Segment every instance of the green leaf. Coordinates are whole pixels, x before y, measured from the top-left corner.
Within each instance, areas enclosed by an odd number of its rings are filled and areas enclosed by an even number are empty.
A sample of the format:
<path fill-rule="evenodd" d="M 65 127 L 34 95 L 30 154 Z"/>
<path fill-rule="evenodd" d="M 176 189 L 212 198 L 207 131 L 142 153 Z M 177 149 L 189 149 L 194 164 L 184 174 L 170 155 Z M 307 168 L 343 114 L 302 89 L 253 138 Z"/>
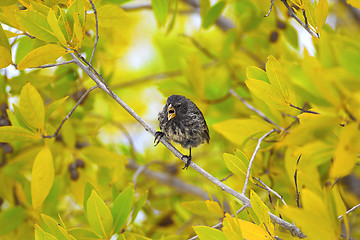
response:
<path fill-rule="evenodd" d="M 49 233 L 45 232 L 44 230 L 39 227 L 39 225 L 35 224 L 35 240 L 57 240 L 56 237 L 55 237 Z"/>
<path fill-rule="evenodd" d="M 200 13 L 201 19 L 204 19 L 206 13 L 207 13 L 210 8 L 211 4 L 210 0 L 201 0 L 199 1 L 200 9 Z"/>
<path fill-rule="evenodd" d="M 248 79 L 252 79 L 261 80 L 265 82 L 270 83 L 266 73 L 265 71 L 259 68 L 254 66 L 251 66 L 247 68 L 246 75 Z"/>
<path fill-rule="evenodd" d="M 52 32 L 51 28 L 48 23 L 46 17 L 40 13 L 34 11 L 26 10 L 25 11 L 21 11 L 17 13 L 16 17 L 18 22 L 29 34 L 34 36 L 37 38 L 46 42 L 55 42 L 59 41 L 57 39 Z"/>
<path fill-rule="evenodd" d="M 84 189 L 83 205 L 84 209 L 85 215 L 87 215 L 87 202 L 93 190 L 97 191 L 96 190 L 95 187 L 88 181 L 86 181 Z"/>
<path fill-rule="evenodd" d="M 168 2 L 167 0 L 153 0 L 151 1 L 152 5 L 152 8 L 156 19 L 160 26 L 165 26 L 167 21 L 167 17 L 169 9 Z"/>
<path fill-rule="evenodd" d="M 221 231 L 220 230 L 205 226 L 195 226 L 197 227 L 193 227 L 200 240 L 226 240 L 225 234 Z"/>
<path fill-rule="evenodd" d="M 203 19 L 202 23 L 202 27 L 205 29 L 207 29 L 213 25 L 220 16 L 222 13 L 226 5 L 226 2 L 224 1 L 219 1 L 206 12 Z"/>
<path fill-rule="evenodd" d="M 42 99 L 40 95 L 36 89 L 29 83 L 27 83 L 22 89 L 20 94 L 20 98 L 19 107 L 21 115 L 24 119 L 26 123 L 27 123 L 32 127 L 36 129 L 44 129 L 45 109 L 44 104 Z"/>
<path fill-rule="evenodd" d="M 116 233 L 119 232 L 126 222 L 131 212 L 132 207 L 133 203 L 134 191 L 134 187 L 132 183 L 130 186 L 129 186 L 120 193 L 115 200 L 112 209 L 111 207 L 111 211 L 114 221 L 114 231 L 112 232 Z"/>
<path fill-rule="evenodd" d="M 139 212 L 142 208 L 146 202 L 148 198 L 148 191 L 146 191 L 138 200 L 136 203 L 134 208 L 132 214 L 130 225 L 134 222 Z"/>
<path fill-rule="evenodd" d="M 37 67 L 41 65 L 52 63 L 58 59 L 59 57 L 63 56 L 68 53 L 69 53 L 69 51 L 62 47 L 58 45 L 54 44 L 48 44 L 35 49 L 26 55 L 20 62 L 17 67 L 18 70 L 22 70 L 28 68 Z"/>
<path fill-rule="evenodd" d="M 252 208 L 254 211 L 256 215 L 262 224 L 260 226 L 266 230 L 267 229 L 270 233 L 272 236 L 274 233 L 274 226 L 271 222 L 270 217 L 268 212 L 269 210 L 266 206 L 262 201 L 258 195 L 251 189 L 250 194 L 250 200 Z M 264 224 L 265 226 L 262 225 Z"/>
<path fill-rule="evenodd" d="M 87 202 L 87 218 L 90 225 L 94 232 L 107 239 L 109 239 L 113 225 L 113 218 L 109 209 L 104 202 L 100 197 L 95 190 L 92 190 L 92 192 Z"/>
<path fill-rule="evenodd" d="M 67 46 L 67 44 L 64 36 L 62 30 L 61 30 L 57 19 L 55 14 L 54 10 L 50 9 L 47 16 L 47 21 L 51 29 L 55 36 L 63 46 Z"/>
<path fill-rule="evenodd" d="M 223 156 L 225 163 L 228 169 L 233 173 L 237 175 L 242 177 L 246 176 L 247 172 L 247 165 L 241 160 L 237 157 L 231 154 L 225 153 L 224 152 Z M 246 161 L 249 162 L 249 160 Z"/>
<path fill-rule="evenodd" d="M 38 154 L 35 159 L 33 164 L 31 178 L 31 189 L 32 205 L 35 210 L 41 207 L 49 192 L 53 184 L 54 177 L 55 173 L 53 159 L 50 149 L 48 147 L 44 147 Z"/>
<path fill-rule="evenodd" d="M 67 240 L 68 238 L 68 234 L 63 227 L 58 224 L 54 219 L 44 214 L 41 214 L 41 217 L 48 229 L 48 232 L 52 234 L 54 236 L 59 240 Z"/>
<path fill-rule="evenodd" d="M 26 216 L 26 213 L 24 209 L 20 207 L 11 207 L 13 208 L 3 209 L 0 213 L 0 236 L 11 232 L 15 230 L 22 223 Z"/>
<path fill-rule="evenodd" d="M 80 240 L 99 240 L 99 236 L 94 233 L 91 231 L 87 229 L 83 228 L 73 228 L 69 230 L 69 233 L 77 239 Z"/>
<path fill-rule="evenodd" d="M 39 135 L 30 131 L 20 127 L 10 126 L 3 126 L 5 127 L 0 127 L 0 142 L 20 142 L 33 141 L 42 138 Z"/>
<path fill-rule="evenodd" d="M 78 15 L 79 19 L 80 25 L 83 26 L 85 21 L 85 10 L 83 2 L 83 0 L 74 0 L 70 6 L 68 7 L 66 15 L 67 19 L 68 20 L 72 30 L 74 25 L 74 20 L 73 18 L 74 14 Z"/>

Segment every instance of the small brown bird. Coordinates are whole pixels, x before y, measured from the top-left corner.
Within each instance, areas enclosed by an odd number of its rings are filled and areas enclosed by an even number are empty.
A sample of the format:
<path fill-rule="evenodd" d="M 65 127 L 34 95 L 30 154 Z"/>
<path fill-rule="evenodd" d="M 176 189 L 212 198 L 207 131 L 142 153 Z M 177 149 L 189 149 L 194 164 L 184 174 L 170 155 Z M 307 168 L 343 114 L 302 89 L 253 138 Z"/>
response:
<path fill-rule="evenodd" d="M 191 162 L 191 148 L 196 147 L 206 141 L 208 144 L 210 139 L 208 127 L 202 113 L 196 105 L 192 101 L 181 95 L 172 95 L 167 100 L 167 102 L 163 109 L 158 116 L 160 131 L 155 132 L 155 141 L 154 139 L 155 146 L 159 143 L 161 138 L 164 136 L 168 139 L 180 144 L 183 147 L 189 149 L 189 155 L 184 155 L 187 161 L 183 169 L 187 169 Z"/>

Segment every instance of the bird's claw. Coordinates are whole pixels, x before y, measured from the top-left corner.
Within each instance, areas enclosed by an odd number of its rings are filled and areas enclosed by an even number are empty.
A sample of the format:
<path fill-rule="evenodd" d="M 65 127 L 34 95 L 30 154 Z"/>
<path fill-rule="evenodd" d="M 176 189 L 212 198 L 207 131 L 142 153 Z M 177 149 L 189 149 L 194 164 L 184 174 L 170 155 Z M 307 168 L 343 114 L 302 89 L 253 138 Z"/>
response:
<path fill-rule="evenodd" d="M 158 131 L 155 133 L 154 146 L 157 146 L 159 143 L 161 139 L 165 134 L 162 132 L 160 131 Z"/>
<path fill-rule="evenodd" d="M 182 169 L 184 170 L 185 168 L 187 170 L 191 162 L 191 156 L 185 155 L 183 155 L 182 159 L 185 160 L 186 158 L 186 162 L 185 165 Z"/>

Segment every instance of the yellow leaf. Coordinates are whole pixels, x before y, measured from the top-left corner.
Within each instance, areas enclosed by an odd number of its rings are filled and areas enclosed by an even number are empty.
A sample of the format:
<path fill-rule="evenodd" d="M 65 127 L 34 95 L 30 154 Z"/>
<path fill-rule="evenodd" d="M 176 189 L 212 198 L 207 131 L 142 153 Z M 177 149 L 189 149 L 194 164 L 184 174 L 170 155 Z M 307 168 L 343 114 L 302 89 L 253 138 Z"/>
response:
<path fill-rule="evenodd" d="M 123 19 L 128 16 L 127 15 L 126 13 L 122 8 L 118 7 L 114 7 L 114 5 L 109 4 L 103 6 L 98 9 L 98 16 L 99 26 L 106 27 L 112 27 L 122 23 Z"/>
<path fill-rule="evenodd" d="M 47 21 L 49 25 L 55 36 L 63 46 L 67 46 L 65 38 L 61 30 L 57 19 L 55 13 L 53 9 L 50 9 L 47 16 Z"/>
<path fill-rule="evenodd" d="M 9 50 L 9 51 L 11 50 L 8 39 L 3 29 L 1 23 L 0 26 L 0 46 L 2 46 Z M 2 56 L 1 54 L 0 56 Z"/>
<path fill-rule="evenodd" d="M 223 211 L 220 206 L 219 203 L 214 201 L 206 200 L 205 203 L 210 213 L 216 214 L 223 215 Z"/>
<path fill-rule="evenodd" d="M 40 95 L 34 87 L 29 83 L 27 83 L 22 89 L 20 94 L 20 98 L 19 107 L 21 114 L 24 119 L 24 121 L 32 127 L 36 129 L 43 129 L 44 127 L 45 109 L 43 101 Z"/>
<path fill-rule="evenodd" d="M 23 142 L 37 139 L 41 139 L 41 136 L 30 131 L 26 129 L 20 127 L 10 126 L 2 126 L 4 127 L 0 127 L 0 142 Z"/>
<path fill-rule="evenodd" d="M 227 239 L 222 231 L 206 226 L 195 226 L 194 229 L 200 240 L 225 240 Z"/>
<path fill-rule="evenodd" d="M 360 9 L 360 0 L 347 0 L 347 3 L 356 8 Z"/>
<path fill-rule="evenodd" d="M 73 41 L 77 42 L 76 43 L 76 46 L 73 47 L 77 48 L 80 48 L 82 43 L 83 37 L 82 27 L 80 23 L 78 14 L 76 13 L 73 14 L 74 24 L 74 28 Z"/>
<path fill-rule="evenodd" d="M 271 125 L 262 120 L 258 118 L 254 117 L 249 119 L 231 119 L 220 122 L 213 125 L 212 126 L 213 129 L 221 134 L 229 140 L 236 144 L 240 145 L 244 143 L 244 142 L 252 137 L 256 134 L 266 132 L 272 129 Z"/>
<path fill-rule="evenodd" d="M 11 54 L 9 50 L 3 46 L 0 46 L 0 68 L 4 68 L 8 66 L 12 63 Z"/>
<path fill-rule="evenodd" d="M 249 79 L 245 81 L 245 82 L 251 93 L 255 95 L 258 98 L 263 101 L 270 107 L 275 109 L 280 110 L 286 109 L 289 105 L 288 101 L 283 95 L 278 88 L 276 88 L 272 85 L 263 81 L 259 80 L 251 79 Z"/>
<path fill-rule="evenodd" d="M 333 198 L 335 203 L 336 211 L 337 216 L 336 217 L 342 216 L 342 220 L 345 226 L 347 234 L 348 233 L 350 233 L 349 228 L 349 223 L 348 218 L 346 212 L 347 210 L 340 194 L 339 184 L 337 184 L 331 189 Z M 337 218 L 335 219 L 338 220 Z"/>
<path fill-rule="evenodd" d="M 106 238 L 106 239 L 110 239 L 110 235 L 112 230 L 113 224 L 113 218 L 109 209 L 94 189 L 93 189 L 91 194 L 87 202 L 87 218 L 90 225 L 93 230 L 99 235 Z"/>
<path fill-rule="evenodd" d="M 252 190 L 250 192 L 250 200 L 252 208 L 262 224 L 261 225 L 262 228 L 267 229 L 270 233 L 272 236 L 274 233 L 274 226 L 272 223 L 268 212 L 269 210 L 266 206 L 262 201 L 258 195 Z"/>
<path fill-rule="evenodd" d="M 38 12 L 29 10 L 23 10 L 25 11 L 21 11 L 16 14 L 16 18 L 22 29 L 24 29 L 30 34 L 41 40 L 48 42 L 56 42 L 58 41 L 56 37 L 54 35 L 47 21 L 46 16 L 45 16 Z"/>
<path fill-rule="evenodd" d="M 225 234 L 226 235 L 238 226 L 241 230 L 242 237 L 245 239 L 258 240 L 267 240 L 271 239 L 267 231 L 253 223 L 231 217 L 227 212 L 225 215 L 224 221 L 224 225 L 223 230 Z M 238 229 L 237 231 L 238 235 L 240 232 Z"/>
<path fill-rule="evenodd" d="M 33 165 L 31 177 L 31 189 L 32 205 L 35 210 L 41 207 L 49 192 L 53 184 L 54 176 L 54 169 L 53 158 L 51 153 L 48 147 L 44 147 L 38 154 L 35 159 Z"/>
<path fill-rule="evenodd" d="M 293 103 L 291 104 L 296 105 L 294 94 L 290 91 L 288 84 L 289 80 L 288 82 L 289 77 L 287 73 L 276 58 L 272 56 L 269 56 L 267 60 L 266 67 L 266 72 L 270 83 L 274 88 L 278 89 L 283 97 L 284 101 L 288 104 Z"/>
<path fill-rule="evenodd" d="M 21 70 L 28 68 L 37 67 L 41 65 L 52 63 L 60 57 L 68 53 L 69 53 L 69 51 L 58 45 L 54 44 L 49 44 L 35 49 L 26 55 L 21 61 L 18 65 L 16 69 Z"/>
<path fill-rule="evenodd" d="M 337 231 L 336 226 L 337 223 L 329 217 L 331 210 L 327 206 L 325 197 L 317 194 L 305 188 L 301 192 L 301 197 L 303 205 L 303 208 L 299 208 L 291 207 L 290 206 L 279 209 L 281 215 L 285 216 L 295 222 L 296 226 L 303 230 L 308 239 L 322 239 L 333 240 L 338 239 L 336 232 Z"/>
<path fill-rule="evenodd" d="M 317 31 L 319 31 L 324 24 L 326 20 L 328 12 L 328 4 L 327 0 L 319 0 L 316 7 L 315 12 L 315 18 L 317 26 L 316 27 Z"/>
<path fill-rule="evenodd" d="M 348 175 L 352 170 L 357 160 L 357 155 L 360 150 L 360 144 L 358 124 L 352 124 L 345 126 L 342 131 L 337 145 L 335 151 L 333 163 L 330 172 L 330 176 L 334 178 L 342 177 Z"/>

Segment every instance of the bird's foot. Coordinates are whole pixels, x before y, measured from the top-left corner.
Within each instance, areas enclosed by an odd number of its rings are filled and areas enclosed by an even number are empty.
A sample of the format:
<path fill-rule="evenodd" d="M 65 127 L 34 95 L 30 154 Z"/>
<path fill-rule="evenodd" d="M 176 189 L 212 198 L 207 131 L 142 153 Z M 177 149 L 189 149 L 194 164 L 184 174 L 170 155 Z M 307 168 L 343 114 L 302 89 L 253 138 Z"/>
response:
<path fill-rule="evenodd" d="M 183 169 L 188 169 L 189 166 L 191 162 L 191 156 L 185 155 L 183 155 L 182 159 L 185 160 L 186 158 L 186 163 L 184 167 L 181 169 L 185 170 Z"/>
<path fill-rule="evenodd" d="M 159 143 L 161 139 L 165 134 L 162 132 L 160 131 L 158 131 L 155 133 L 154 146 L 157 146 Z"/>

